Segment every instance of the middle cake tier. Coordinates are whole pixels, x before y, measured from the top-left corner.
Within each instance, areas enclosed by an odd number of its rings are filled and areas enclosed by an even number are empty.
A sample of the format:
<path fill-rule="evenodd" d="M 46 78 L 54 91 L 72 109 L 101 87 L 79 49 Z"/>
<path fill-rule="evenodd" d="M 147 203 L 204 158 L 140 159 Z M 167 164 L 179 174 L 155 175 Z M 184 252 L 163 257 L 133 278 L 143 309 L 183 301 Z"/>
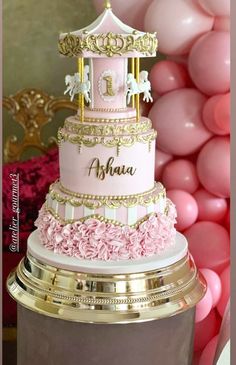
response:
<path fill-rule="evenodd" d="M 60 173 L 60 181 L 62 186 L 69 191 L 81 194 L 101 196 L 126 196 L 145 193 L 154 189 L 155 149 L 156 132 L 152 127 L 151 121 L 147 118 L 142 117 L 138 123 L 130 117 L 130 121 L 124 121 L 120 120 L 109 123 L 80 122 L 78 117 L 68 117 L 63 127 L 58 131 L 59 149 Z"/>

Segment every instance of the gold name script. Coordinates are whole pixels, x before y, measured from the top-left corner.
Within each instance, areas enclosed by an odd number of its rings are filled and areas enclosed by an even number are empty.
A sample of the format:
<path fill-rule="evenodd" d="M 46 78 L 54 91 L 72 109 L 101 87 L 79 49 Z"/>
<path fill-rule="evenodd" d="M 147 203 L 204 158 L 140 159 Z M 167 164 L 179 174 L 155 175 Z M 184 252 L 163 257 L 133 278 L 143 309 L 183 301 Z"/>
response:
<path fill-rule="evenodd" d="M 98 179 L 103 180 L 105 179 L 107 175 L 113 176 L 116 175 L 120 175 L 118 176 L 125 175 L 129 175 L 133 176 L 135 173 L 137 169 L 133 167 L 128 167 L 124 165 L 120 166 L 113 166 L 114 162 L 114 158 L 110 157 L 107 162 L 106 165 L 102 165 L 100 162 L 99 158 L 94 158 L 89 168 L 89 172 L 88 175 L 90 176 L 92 171 L 94 170 Z"/>

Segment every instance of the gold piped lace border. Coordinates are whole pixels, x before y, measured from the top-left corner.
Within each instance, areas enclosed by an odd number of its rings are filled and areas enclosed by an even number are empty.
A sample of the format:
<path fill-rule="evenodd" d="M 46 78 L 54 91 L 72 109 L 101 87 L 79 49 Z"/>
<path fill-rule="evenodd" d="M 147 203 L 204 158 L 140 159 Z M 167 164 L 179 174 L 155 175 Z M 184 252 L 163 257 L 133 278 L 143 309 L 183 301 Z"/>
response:
<path fill-rule="evenodd" d="M 152 129 L 152 124 L 150 120 L 142 121 L 138 123 L 131 123 L 123 125 L 87 125 L 84 123 L 73 122 L 67 119 L 64 124 L 64 128 L 67 132 L 77 134 L 81 136 L 87 135 L 90 136 L 100 136 L 104 137 L 111 136 L 115 136 L 127 134 L 137 134 L 147 132 Z"/>
<path fill-rule="evenodd" d="M 80 147 L 84 146 L 89 147 L 93 147 L 99 144 L 103 145 L 105 147 L 110 147 L 108 148 L 117 147 L 118 149 L 121 147 L 130 147 L 137 143 L 149 144 L 149 151 L 150 149 L 150 143 L 155 140 L 157 136 L 157 132 L 155 130 L 151 130 L 151 132 L 147 134 L 143 135 L 118 136 L 116 136 L 111 138 L 102 136 L 92 136 L 90 139 L 88 136 L 80 135 L 72 135 L 61 128 L 58 131 L 58 143 L 65 142 L 69 141 L 70 143 L 79 145 Z"/>
<path fill-rule="evenodd" d="M 156 33 L 146 33 L 143 35 L 137 36 L 136 34 L 124 35 L 111 32 L 105 34 L 91 34 L 83 36 L 77 36 L 73 34 L 68 33 L 63 39 L 59 39 L 58 46 L 59 51 L 63 56 L 72 57 L 82 57 L 84 52 L 91 52 L 97 55 L 110 57 L 119 56 L 134 52 L 138 52 L 146 56 L 153 56 L 156 51 L 157 51 L 158 43 L 156 36 Z"/>
<path fill-rule="evenodd" d="M 90 209 L 97 209 L 105 206 L 112 209 L 116 209 L 122 207 L 131 208 L 139 205 L 143 206 L 147 206 L 151 204 L 156 204 L 160 199 L 164 199 L 166 197 L 165 188 L 160 184 L 158 184 L 162 187 L 162 191 L 157 194 L 154 194 L 158 186 L 156 182 L 154 188 L 144 193 L 140 194 L 125 196 L 102 196 L 82 194 L 75 193 L 65 188 L 60 182 L 56 182 L 58 187 L 61 192 L 69 196 L 62 196 L 55 188 L 55 183 L 50 186 L 49 190 L 49 194 L 52 200 L 56 200 L 58 202 L 62 204 L 68 203 L 73 206 L 76 207 L 84 206 Z"/>

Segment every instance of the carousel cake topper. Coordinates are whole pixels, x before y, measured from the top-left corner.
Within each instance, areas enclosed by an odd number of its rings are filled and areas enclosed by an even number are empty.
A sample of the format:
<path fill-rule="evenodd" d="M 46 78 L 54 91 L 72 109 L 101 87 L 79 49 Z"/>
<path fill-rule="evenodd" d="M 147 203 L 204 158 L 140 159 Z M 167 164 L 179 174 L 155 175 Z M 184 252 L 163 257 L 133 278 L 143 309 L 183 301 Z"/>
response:
<path fill-rule="evenodd" d="M 82 29 L 69 33 L 60 34 L 59 41 L 59 51 L 61 55 L 69 57 L 76 57 L 78 60 L 78 72 L 73 75 L 67 75 L 65 78 L 66 87 L 65 94 L 69 94 L 72 101 L 77 93 L 81 123 L 86 117 L 85 101 L 87 104 L 88 109 L 103 111 L 112 110 L 116 111 L 131 108 L 136 109 L 136 120 L 140 121 L 140 94 L 143 94 L 143 101 L 148 102 L 153 101 L 151 94 L 151 84 L 148 78 L 148 72 L 144 70 L 140 71 L 140 58 L 145 57 L 153 57 L 156 55 L 157 43 L 156 33 L 148 33 L 136 30 L 125 24 L 113 14 L 110 1 L 105 1 L 105 8 L 102 14 L 90 25 Z M 88 63 L 86 66 L 83 59 L 88 59 Z"/>

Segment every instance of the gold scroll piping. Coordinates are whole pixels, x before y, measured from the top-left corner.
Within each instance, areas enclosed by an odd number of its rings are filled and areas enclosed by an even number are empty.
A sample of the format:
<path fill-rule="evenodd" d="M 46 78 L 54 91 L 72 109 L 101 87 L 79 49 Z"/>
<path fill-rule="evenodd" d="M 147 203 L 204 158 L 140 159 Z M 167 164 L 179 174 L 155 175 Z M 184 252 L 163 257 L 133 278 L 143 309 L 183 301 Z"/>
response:
<path fill-rule="evenodd" d="M 140 94 L 137 93 L 135 96 L 136 102 L 136 117 L 137 123 L 140 119 Z M 139 73 L 140 75 L 140 59 L 138 58 L 137 57 L 135 61 L 135 65 L 136 81 L 138 85 L 140 81 Z"/>
<path fill-rule="evenodd" d="M 110 57 L 117 56 L 122 56 L 129 53 L 134 52 L 138 52 L 146 56 L 153 56 L 157 49 L 158 43 L 156 36 L 156 33 L 146 33 L 139 36 L 135 34 L 124 35 L 111 32 L 107 33 L 101 34 L 91 34 L 83 36 L 77 36 L 73 34 L 68 33 L 63 39 L 59 39 L 58 47 L 60 54 L 69 57 L 82 57 L 83 52 L 89 52 L 93 53 L 97 55 Z"/>
<path fill-rule="evenodd" d="M 64 128 L 67 132 L 82 135 L 97 136 L 101 136 L 105 137 L 110 136 L 114 136 L 128 134 L 136 134 L 148 132 L 152 128 L 152 124 L 150 120 L 145 120 L 138 123 L 133 123 L 116 125 L 93 125 L 82 123 L 84 124 L 71 121 L 67 119 L 64 124 Z"/>

